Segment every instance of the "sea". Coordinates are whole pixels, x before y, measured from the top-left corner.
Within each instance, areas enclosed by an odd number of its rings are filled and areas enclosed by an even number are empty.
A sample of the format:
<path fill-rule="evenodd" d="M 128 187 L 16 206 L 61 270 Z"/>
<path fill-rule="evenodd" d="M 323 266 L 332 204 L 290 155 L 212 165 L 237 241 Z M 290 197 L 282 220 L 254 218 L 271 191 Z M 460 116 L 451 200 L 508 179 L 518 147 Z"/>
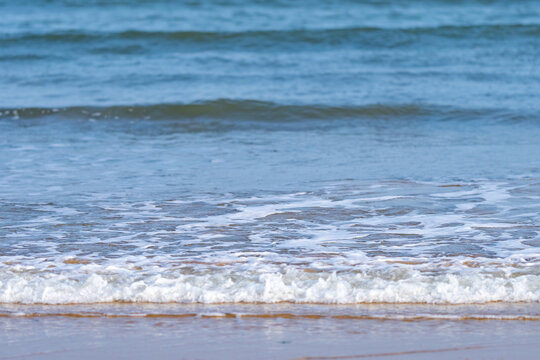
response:
<path fill-rule="evenodd" d="M 53 314 L 75 316 L 253 316 L 394 319 L 491 319 L 540 320 L 540 4 L 536 1 L 417 0 L 325 1 L 155 0 L 0 0 L 0 314 L 10 317 Z"/>

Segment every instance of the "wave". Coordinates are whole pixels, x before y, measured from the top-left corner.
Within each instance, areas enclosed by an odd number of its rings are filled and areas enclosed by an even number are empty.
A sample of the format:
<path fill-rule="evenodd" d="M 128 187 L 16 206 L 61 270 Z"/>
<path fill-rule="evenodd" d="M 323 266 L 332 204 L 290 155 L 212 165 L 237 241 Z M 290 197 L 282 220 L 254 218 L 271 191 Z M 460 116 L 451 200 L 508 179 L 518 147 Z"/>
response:
<path fill-rule="evenodd" d="M 343 304 L 384 303 L 449 304 L 470 304 L 494 302 L 540 302 L 540 274 L 534 269 L 515 271 L 511 269 L 472 269 L 460 272 L 447 272 L 435 275 L 421 272 L 417 269 L 398 266 L 390 267 L 383 271 L 343 272 L 307 272 L 293 266 L 287 266 L 280 272 L 264 272 L 254 271 L 232 272 L 226 269 L 216 269 L 199 273 L 187 273 L 171 270 L 165 272 L 145 273 L 138 270 L 93 264 L 78 264 L 78 270 L 55 272 L 33 268 L 25 270 L 20 266 L 0 269 L 0 303 L 41 304 L 98 303 L 123 302 L 150 303 L 218 304 L 223 303 L 260 303 Z"/>
<path fill-rule="evenodd" d="M 540 24 L 483 24 L 479 25 L 449 25 L 430 27 L 389 28 L 373 27 L 361 27 L 318 29 L 257 30 L 239 31 L 152 31 L 128 30 L 113 32 L 94 32 L 75 30 L 44 33 L 17 33 L 0 36 L 0 43 L 12 43 L 23 44 L 27 42 L 42 42 L 79 43 L 96 41 L 100 42 L 109 40 L 140 41 L 163 41 L 200 44 L 211 43 L 224 43 L 229 44 L 233 42 L 246 45 L 259 47 L 270 42 L 289 43 L 326 44 L 332 45 L 353 43 L 357 41 L 365 41 L 364 45 L 382 45 L 393 46 L 404 45 L 416 40 L 418 36 L 432 36 L 444 38 L 466 38 L 489 37 L 497 39 L 502 36 L 520 36 L 537 38 L 540 34 Z"/>
<path fill-rule="evenodd" d="M 380 119 L 421 118 L 445 120 L 458 119 L 468 120 L 486 118 L 504 120 L 524 120 L 535 115 L 522 112 L 518 114 L 498 109 L 469 109 L 423 104 L 376 104 L 344 106 L 319 105 L 315 104 L 297 105 L 251 100 L 216 99 L 208 101 L 183 104 L 126 105 L 102 107 L 96 106 L 80 106 L 57 108 L 0 108 L 0 119 L 14 119 L 18 120 L 42 118 L 91 119 L 125 119 L 170 120 L 208 119 L 217 120 L 240 120 L 270 122 L 294 122 L 306 120 L 362 119 Z"/>
<path fill-rule="evenodd" d="M 290 105 L 269 102 L 250 100 L 237 100 L 220 99 L 203 102 L 199 102 L 188 104 L 163 104 L 132 106 L 89 107 L 81 106 L 58 108 L 30 108 L 0 109 L 0 117 L 8 117 L 21 119 L 42 117 L 51 115 L 64 117 L 85 118 L 129 118 L 176 119 L 203 118 L 222 119 L 256 119 L 260 120 L 301 119 L 309 118 L 316 119 L 367 117 L 386 117 L 428 115 L 435 111 L 429 106 L 406 104 L 390 105 L 378 104 L 359 106 Z"/>

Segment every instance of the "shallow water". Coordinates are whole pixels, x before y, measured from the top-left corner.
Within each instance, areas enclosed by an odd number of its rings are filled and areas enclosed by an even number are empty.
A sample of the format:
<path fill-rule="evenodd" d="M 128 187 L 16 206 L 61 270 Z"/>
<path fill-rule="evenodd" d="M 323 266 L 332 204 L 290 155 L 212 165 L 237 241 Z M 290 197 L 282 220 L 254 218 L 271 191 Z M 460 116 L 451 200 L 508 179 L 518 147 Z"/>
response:
<path fill-rule="evenodd" d="M 207 1 L 201 3 L 64 1 L 0 2 L 4 20 L 0 25 L 0 291 L 0 303 L 48 304 L 130 302 L 181 303 L 294 303 L 339 304 L 382 303 L 481 304 L 491 302 L 539 303 L 540 299 L 540 121 L 538 117 L 540 9 L 535 2 L 400 2 L 396 1 L 307 3 Z M 474 316 L 464 309 L 460 316 Z"/>

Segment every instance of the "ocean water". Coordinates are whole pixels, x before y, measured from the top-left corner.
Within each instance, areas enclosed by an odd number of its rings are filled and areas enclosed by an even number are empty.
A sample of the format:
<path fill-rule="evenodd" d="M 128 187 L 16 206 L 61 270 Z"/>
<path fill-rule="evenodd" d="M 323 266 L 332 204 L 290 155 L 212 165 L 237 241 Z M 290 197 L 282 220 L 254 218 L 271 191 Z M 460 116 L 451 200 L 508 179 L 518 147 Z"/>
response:
<path fill-rule="evenodd" d="M 310 306 L 406 303 L 421 310 L 396 311 L 404 317 L 539 319 L 538 306 L 523 314 L 511 304 L 540 303 L 540 5 L 535 1 L 248 1 L 111 1 L 43 0 L 11 2 L 1 0 L 0 5 L 0 295 L 1 313 L 21 314 L 11 305 L 132 303 L 217 304 L 249 304 L 251 313 L 265 313 L 270 303 Z M 349 306 L 347 316 L 392 317 L 383 305 L 376 314 Z M 457 305 L 450 313 L 420 308 L 426 304 Z M 106 313 L 156 312 L 146 309 L 112 307 Z M 508 305 L 492 311 L 492 301 Z M 317 317 L 329 311 L 316 308 Z"/>

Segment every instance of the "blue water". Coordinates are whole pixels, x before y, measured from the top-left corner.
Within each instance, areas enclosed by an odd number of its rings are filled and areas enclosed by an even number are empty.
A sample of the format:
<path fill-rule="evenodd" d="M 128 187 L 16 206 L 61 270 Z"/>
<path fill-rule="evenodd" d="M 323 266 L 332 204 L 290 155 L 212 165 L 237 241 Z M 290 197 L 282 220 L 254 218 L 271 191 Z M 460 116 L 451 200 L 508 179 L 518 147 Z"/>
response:
<path fill-rule="evenodd" d="M 540 301 L 540 140 L 540 7 L 536 1 L 327 1 L 203 1 L 199 2 L 38 0 L 0 3 L 0 302 L 59 303 L 116 301 L 191 302 L 426 302 Z"/>

